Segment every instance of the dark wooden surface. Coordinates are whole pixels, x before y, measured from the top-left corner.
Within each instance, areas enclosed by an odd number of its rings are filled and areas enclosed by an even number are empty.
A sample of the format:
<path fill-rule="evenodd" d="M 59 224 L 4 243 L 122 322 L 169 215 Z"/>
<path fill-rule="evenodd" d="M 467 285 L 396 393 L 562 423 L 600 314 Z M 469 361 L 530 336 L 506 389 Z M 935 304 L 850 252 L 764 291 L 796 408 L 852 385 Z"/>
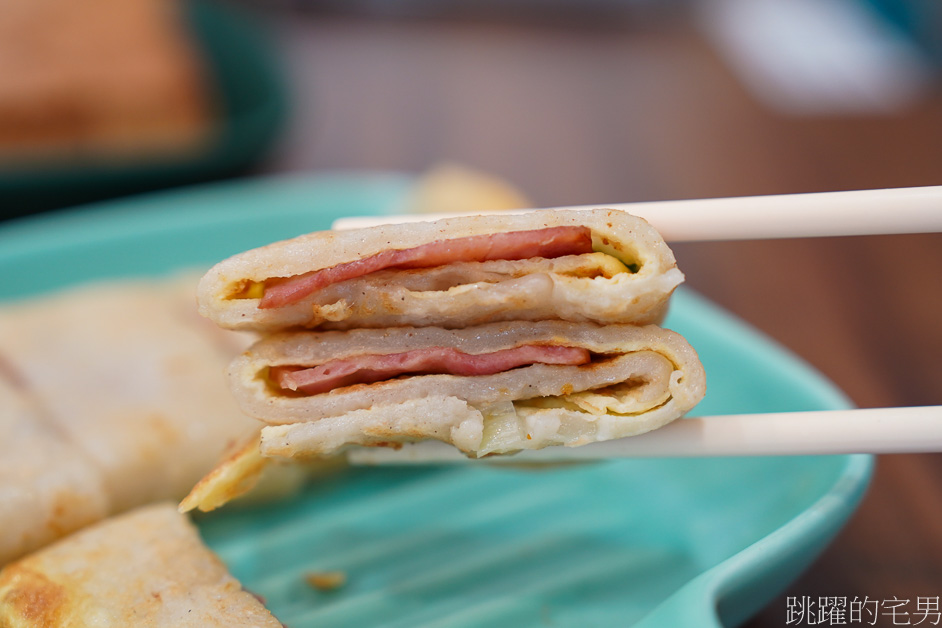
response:
<path fill-rule="evenodd" d="M 942 184 L 942 94 L 936 91 L 905 111 L 886 115 L 804 118 L 785 117 L 763 109 L 748 94 L 696 30 L 676 20 L 571 26 L 475 19 L 423 20 L 274 12 L 268 15 L 287 64 L 295 106 L 289 133 L 264 171 L 297 171 L 356 168 L 420 171 L 442 160 L 453 160 L 497 174 L 517 183 L 540 205 L 772 194 Z M 688 284 L 789 347 L 833 380 L 861 407 L 942 404 L 942 234 L 677 245 L 675 250 Z M 785 625 L 785 595 L 908 598 L 942 596 L 942 455 L 882 455 L 866 501 L 836 541 L 805 574 L 746 625 L 753 628 Z"/>

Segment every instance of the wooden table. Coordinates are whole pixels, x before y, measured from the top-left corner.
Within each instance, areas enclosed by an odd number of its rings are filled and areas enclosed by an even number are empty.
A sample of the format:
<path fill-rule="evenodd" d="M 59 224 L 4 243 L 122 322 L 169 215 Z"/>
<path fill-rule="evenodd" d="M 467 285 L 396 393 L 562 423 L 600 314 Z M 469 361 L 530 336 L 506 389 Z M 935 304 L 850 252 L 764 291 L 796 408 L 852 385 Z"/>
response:
<path fill-rule="evenodd" d="M 347 14 L 270 14 L 286 62 L 296 104 L 288 135 L 262 171 L 306 171 L 354 168 L 420 171 L 442 160 L 452 160 L 501 175 L 525 189 L 539 205 L 792 193 L 941 184 L 942 180 L 942 94 L 934 93 L 909 110 L 898 114 L 837 118 L 788 118 L 764 110 L 748 94 L 696 31 L 679 22 L 583 24 L 579 27 L 476 19 L 422 20 L 366 18 Z M 689 285 L 762 330 L 816 366 L 862 407 L 942 404 L 942 234 L 678 245 L 674 248 Z M 868 496 L 848 526 L 810 570 L 747 625 L 751 628 L 785 625 L 786 596 L 867 596 L 871 599 L 911 598 L 942 595 L 942 455 L 881 455 Z"/>

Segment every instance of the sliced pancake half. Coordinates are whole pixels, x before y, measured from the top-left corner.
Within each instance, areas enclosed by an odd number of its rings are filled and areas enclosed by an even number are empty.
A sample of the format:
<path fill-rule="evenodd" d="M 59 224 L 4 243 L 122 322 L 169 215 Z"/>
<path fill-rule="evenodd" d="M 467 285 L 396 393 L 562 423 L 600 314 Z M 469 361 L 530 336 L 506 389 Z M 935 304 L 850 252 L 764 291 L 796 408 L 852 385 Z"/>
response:
<path fill-rule="evenodd" d="M 502 320 L 563 320 L 578 322 L 647 324 L 661 321 L 671 292 L 684 280 L 671 252 L 659 234 L 647 222 L 620 210 L 545 210 L 523 213 L 449 218 L 432 222 L 389 225 L 345 231 L 320 231 L 238 254 L 214 266 L 199 283 L 200 312 L 224 328 L 269 332 L 287 328 L 332 329 L 435 326 L 455 328 Z"/>
<path fill-rule="evenodd" d="M 264 456 L 298 457 L 331 454 L 348 445 L 379 445 L 430 438 L 445 441 L 474 456 L 559 445 L 573 446 L 643 433 L 682 416 L 702 398 L 706 387 L 703 369 L 693 349 L 678 334 L 658 327 L 540 321 L 496 323 L 457 330 L 434 328 L 400 328 L 338 332 L 303 332 L 276 334 L 263 339 L 234 361 L 229 371 L 231 387 L 243 411 L 270 424 L 262 429 L 260 450 Z"/>

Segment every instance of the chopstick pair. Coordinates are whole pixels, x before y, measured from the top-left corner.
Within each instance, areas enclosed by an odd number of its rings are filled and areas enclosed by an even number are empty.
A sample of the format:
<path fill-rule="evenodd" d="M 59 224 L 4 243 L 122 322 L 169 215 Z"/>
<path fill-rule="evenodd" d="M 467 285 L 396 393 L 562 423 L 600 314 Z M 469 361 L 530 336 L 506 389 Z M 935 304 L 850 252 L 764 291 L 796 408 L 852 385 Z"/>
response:
<path fill-rule="evenodd" d="M 479 459 L 469 458 L 453 447 L 437 441 L 406 444 L 399 450 L 384 448 L 358 448 L 349 450 L 346 457 L 352 465 L 403 465 L 445 463 L 509 464 L 593 461 L 616 458 L 816 455 L 866 453 L 913 453 L 942 451 L 942 406 L 920 407 L 864 409 L 733 415 L 681 418 L 651 432 L 627 438 L 592 443 L 577 447 L 553 447 Z"/>
<path fill-rule="evenodd" d="M 388 465 L 442 463 L 553 463 L 633 457 L 725 456 L 942 452 L 942 406 L 712 416 L 680 419 L 654 431 L 637 436 L 574 447 L 554 447 L 480 459 L 470 459 L 453 447 L 433 440 L 406 445 L 400 449 L 356 448 L 348 452 L 348 461 L 360 465 Z M 623 210 L 646 219 L 670 242 L 922 233 L 942 231 L 942 186 L 857 191 L 657 202 L 605 204 L 559 208 L 572 209 L 603 207 Z M 437 219 L 446 216 L 425 214 L 337 219 L 334 230 Z"/>

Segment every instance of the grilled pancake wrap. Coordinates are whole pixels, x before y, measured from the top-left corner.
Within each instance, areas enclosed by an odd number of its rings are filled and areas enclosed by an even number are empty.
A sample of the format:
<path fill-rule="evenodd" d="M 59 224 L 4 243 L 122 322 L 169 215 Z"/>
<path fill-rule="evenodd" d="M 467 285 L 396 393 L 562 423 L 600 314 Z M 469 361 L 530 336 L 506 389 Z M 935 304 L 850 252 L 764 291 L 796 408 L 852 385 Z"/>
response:
<path fill-rule="evenodd" d="M 282 624 L 266 610 L 259 599 L 242 587 L 221 562 L 202 542 L 195 527 L 170 504 L 165 503 L 142 508 L 122 516 L 100 522 L 0 570 L 0 625 L 21 628 L 94 627 L 172 627 L 281 628 Z"/>
<path fill-rule="evenodd" d="M 108 512 L 118 512 L 154 500 L 179 498 L 215 463 L 229 441 L 253 430 L 256 422 L 242 414 L 233 401 L 223 374 L 227 364 L 250 344 L 239 334 L 221 330 L 196 314 L 194 304 L 195 276 L 187 274 L 156 280 L 116 280 L 87 285 L 0 306 L 0 357 L 16 372 L 21 388 L 41 405 L 49 425 L 99 471 L 108 499 Z"/>
<path fill-rule="evenodd" d="M 388 225 L 356 230 L 317 232 L 238 254 L 216 265 L 201 280 L 198 293 L 201 313 L 223 327 L 267 332 L 292 327 L 347 329 L 359 327 L 432 326 L 455 328 L 502 320 L 561 320 L 580 322 L 648 324 L 661 321 L 671 292 L 684 280 L 671 252 L 658 233 L 642 219 L 618 210 L 545 210 L 516 214 L 448 218 L 434 222 Z"/>
<path fill-rule="evenodd" d="M 0 368 L 0 440 L 3 444 L 3 452 L 0 456 L 0 566 L 7 562 L 107 515 L 109 504 L 100 474 L 90 459 L 44 416 L 43 410 L 6 368 Z"/>
<path fill-rule="evenodd" d="M 676 333 L 653 326 L 609 325 L 555 321 L 495 323 L 457 330 L 422 328 L 281 333 L 263 339 L 234 361 L 229 371 L 231 389 L 243 411 L 268 423 L 261 432 L 261 454 L 271 457 L 327 456 L 347 445 L 375 445 L 434 438 L 451 444 L 472 456 L 557 445 L 576 445 L 639 434 L 661 426 L 685 414 L 705 393 L 705 375 L 694 350 Z"/>

